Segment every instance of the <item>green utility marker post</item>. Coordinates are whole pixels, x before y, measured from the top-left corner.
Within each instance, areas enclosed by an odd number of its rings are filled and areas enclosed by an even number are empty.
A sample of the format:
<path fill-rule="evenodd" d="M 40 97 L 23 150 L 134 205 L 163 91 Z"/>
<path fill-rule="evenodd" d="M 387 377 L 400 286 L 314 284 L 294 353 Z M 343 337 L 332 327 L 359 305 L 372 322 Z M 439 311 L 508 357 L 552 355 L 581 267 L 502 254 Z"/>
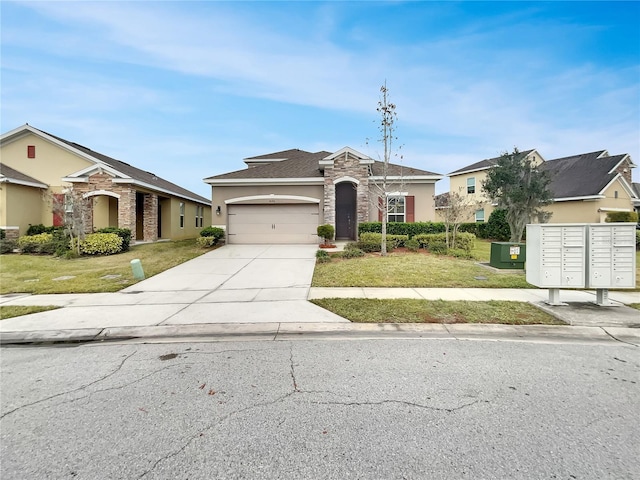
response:
<path fill-rule="evenodd" d="M 130 262 L 132 269 L 134 278 L 137 280 L 144 280 L 145 278 L 144 272 L 142 267 L 141 262 L 139 259 L 134 259 Z"/>

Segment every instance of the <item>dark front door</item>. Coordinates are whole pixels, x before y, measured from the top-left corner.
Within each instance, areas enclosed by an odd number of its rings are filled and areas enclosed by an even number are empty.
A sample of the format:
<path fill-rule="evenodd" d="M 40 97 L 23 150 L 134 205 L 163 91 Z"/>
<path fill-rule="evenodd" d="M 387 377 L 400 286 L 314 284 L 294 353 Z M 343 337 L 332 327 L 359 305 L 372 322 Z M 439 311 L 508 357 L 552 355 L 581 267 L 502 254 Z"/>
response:
<path fill-rule="evenodd" d="M 356 213 L 357 197 L 356 185 L 350 182 L 342 182 L 337 184 L 335 188 L 336 200 L 336 239 L 356 240 L 357 217 Z"/>

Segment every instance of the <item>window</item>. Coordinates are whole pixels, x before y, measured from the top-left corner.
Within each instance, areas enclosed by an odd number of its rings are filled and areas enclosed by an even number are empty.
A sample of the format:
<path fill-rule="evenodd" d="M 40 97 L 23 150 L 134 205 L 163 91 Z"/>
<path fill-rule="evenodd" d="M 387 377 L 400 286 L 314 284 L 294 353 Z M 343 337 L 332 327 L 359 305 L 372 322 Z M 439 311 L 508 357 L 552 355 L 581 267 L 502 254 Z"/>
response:
<path fill-rule="evenodd" d="M 35 158 L 36 156 L 36 154 L 35 145 L 28 145 L 27 148 L 27 157 L 30 158 Z"/>
<path fill-rule="evenodd" d="M 185 204 L 184 202 L 180 202 L 179 206 L 180 214 L 180 221 L 179 219 L 180 228 L 184 228 L 184 222 L 185 208 Z"/>
<path fill-rule="evenodd" d="M 474 194 L 475 192 L 475 177 L 472 177 L 467 179 L 467 193 L 470 194 Z"/>
<path fill-rule="evenodd" d="M 405 196 L 388 196 L 388 207 L 387 222 L 406 222 Z"/>
<path fill-rule="evenodd" d="M 199 228 L 203 226 L 203 219 L 204 207 L 202 206 L 196 206 L 196 211 L 195 224 L 196 228 Z"/>
<path fill-rule="evenodd" d="M 484 222 L 485 218 L 485 214 L 484 209 L 480 209 L 475 211 L 475 221 L 478 222 Z"/>
<path fill-rule="evenodd" d="M 618 191 L 614 191 L 614 198 L 616 198 L 617 200 L 618 196 Z"/>

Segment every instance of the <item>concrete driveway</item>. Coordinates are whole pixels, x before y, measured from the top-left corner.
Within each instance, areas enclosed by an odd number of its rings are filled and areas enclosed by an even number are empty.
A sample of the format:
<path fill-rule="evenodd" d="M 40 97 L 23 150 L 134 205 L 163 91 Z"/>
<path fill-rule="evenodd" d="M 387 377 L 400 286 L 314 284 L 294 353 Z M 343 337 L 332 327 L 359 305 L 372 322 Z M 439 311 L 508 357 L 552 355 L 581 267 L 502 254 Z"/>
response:
<path fill-rule="evenodd" d="M 307 301 L 315 263 L 316 245 L 226 245 L 136 284 L 116 293 L 73 295 L 41 295 L 7 301 L 1 304 L 64 305 L 63 309 L 3 320 L 0 324 L 0 332 L 77 329 L 100 329 L 114 327 L 227 323 L 349 322 Z"/>

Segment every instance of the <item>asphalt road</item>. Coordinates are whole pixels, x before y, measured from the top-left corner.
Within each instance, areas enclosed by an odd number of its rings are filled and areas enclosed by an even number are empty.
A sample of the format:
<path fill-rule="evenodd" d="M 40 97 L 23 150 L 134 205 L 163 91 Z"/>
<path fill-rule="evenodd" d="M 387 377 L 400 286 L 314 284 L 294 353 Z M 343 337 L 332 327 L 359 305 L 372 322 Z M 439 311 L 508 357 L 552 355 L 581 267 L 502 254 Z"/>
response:
<path fill-rule="evenodd" d="M 5 479 L 389 479 L 640 479 L 640 348 L 620 343 L 614 345 L 434 340 L 341 340 L 260 341 L 199 343 L 96 345 L 68 347 L 10 347 L 1 349 L 0 478 Z"/>

